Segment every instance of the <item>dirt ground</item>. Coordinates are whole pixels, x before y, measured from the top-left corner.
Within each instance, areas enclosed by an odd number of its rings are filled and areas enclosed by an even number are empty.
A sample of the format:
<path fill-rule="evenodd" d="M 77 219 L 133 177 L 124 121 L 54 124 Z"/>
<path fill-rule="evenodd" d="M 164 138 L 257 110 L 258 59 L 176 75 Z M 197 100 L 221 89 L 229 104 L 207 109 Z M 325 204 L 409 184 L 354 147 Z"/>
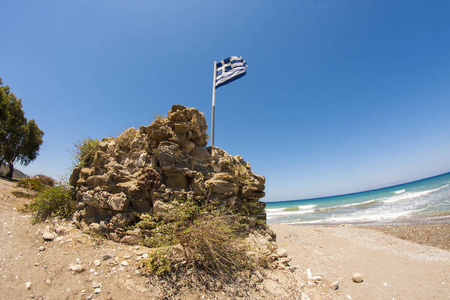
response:
<path fill-rule="evenodd" d="M 308 226 L 270 225 L 276 234 L 278 245 L 288 251 L 294 271 L 278 270 L 263 272 L 264 279 L 248 292 L 238 293 L 233 297 L 226 296 L 219 291 L 213 295 L 186 288 L 175 297 L 169 297 L 161 282 L 154 282 L 139 273 L 139 262 L 151 249 L 139 246 L 130 246 L 86 235 L 69 223 L 51 222 L 32 225 L 30 214 L 21 212 L 21 207 L 31 199 L 13 196 L 13 191 L 26 195 L 30 192 L 16 187 L 16 183 L 0 178 L 0 283 L 1 299 L 236 299 L 446 299 L 450 299 L 450 251 L 399 239 L 389 234 L 371 229 L 351 226 L 327 227 Z M 427 228 L 422 228 L 433 242 L 446 240 L 449 226 L 435 227 L 441 232 L 436 235 Z M 354 283 L 351 276 L 357 272 L 363 273 L 363 283 Z M 340 284 L 337 290 L 330 288 L 330 284 L 336 281 Z M 43 235 L 50 232 L 52 240 L 44 240 Z M 389 228 L 405 239 L 405 231 L 400 235 L 399 230 Z"/>
<path fill-rule="evenodd" d="M 328 296 L 330 288 L 311 283 L 307 284 L 307 276 L 305 270 L 261 270 L 261 280 L 237 291 L 231 297 L 229 291 L 233 291 L 233 286 L 209 293 L 198 289 L 193 289 L 183 285 L 175 296 L 171 295 L 163 281 L 155 281 L 139 273 L 139 261 L 152 250 L 141 246 L 131 246 L 92 236 L 83 233 L 69 222 L 53 221 L 32 225 L 32 219 L 29 213 L 21 212 L 24 205 L 30 202 L 30 198 L 23 197 L 31 192 L 18 188 L 16 183 L 0 178 L 0 283 L 1 299 L 237 299 L 301 299 L 304 291 L 310 296 L 302 299 L 333 299 Z M 44 240 L 44 235 L 50 234 L 51 240 Z M 19 198 L 12 194 L 21 193 Z"/>

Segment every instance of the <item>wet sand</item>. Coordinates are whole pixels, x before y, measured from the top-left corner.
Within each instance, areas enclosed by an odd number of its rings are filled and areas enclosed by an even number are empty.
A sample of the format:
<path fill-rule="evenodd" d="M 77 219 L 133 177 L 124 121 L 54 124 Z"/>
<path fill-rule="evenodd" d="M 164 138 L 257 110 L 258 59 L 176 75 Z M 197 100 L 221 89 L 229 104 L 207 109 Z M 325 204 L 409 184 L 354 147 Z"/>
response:
<path fill-rule="evenodd" d="M 366 228 L 375 230 L 389 234 L 401 239 L 411 241 L 419 244 L 432 246 L 440 248 L 446 250 L 450 250 L 450 224 L 421 224 L 419 225 L 394 225 L 372 226 L 363 226 Z"/>

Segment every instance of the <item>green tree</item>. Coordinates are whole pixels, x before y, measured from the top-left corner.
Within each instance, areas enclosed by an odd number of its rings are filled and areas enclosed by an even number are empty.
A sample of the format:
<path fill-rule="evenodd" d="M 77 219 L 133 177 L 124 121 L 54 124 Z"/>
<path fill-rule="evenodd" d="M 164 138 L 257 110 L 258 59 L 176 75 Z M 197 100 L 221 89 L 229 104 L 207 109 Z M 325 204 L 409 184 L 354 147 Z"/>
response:
<path fill-rule="evenodd" d="M 17 99 L 15 95 L 10 92 L 9 86 L 4 86 L 0 77 L 0 166 L 4 162 L 8 164 L 9 170 L 6 176 L 12 178 L 14 169 L 14 163 L 18 161 L 25 166 L 27 165 L 37 157 L 40 147 L 43 142 L 42 138 L 44 134 L 39 128 L 33 119 L 28 121 L 24 114 L 22 107 L 21 99 Z"/>

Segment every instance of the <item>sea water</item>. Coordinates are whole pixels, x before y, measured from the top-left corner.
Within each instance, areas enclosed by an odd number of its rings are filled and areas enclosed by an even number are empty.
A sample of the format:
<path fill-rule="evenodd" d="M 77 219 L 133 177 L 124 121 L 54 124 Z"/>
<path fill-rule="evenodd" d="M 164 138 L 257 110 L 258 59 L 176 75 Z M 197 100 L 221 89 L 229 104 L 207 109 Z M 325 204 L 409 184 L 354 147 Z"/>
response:
<path fill-rule="evenodd" d="M 311 199 L 274 202 L 267 202 L 266 211 L 268 223 L 337 225 L 342 224 L 384 224 L 389 223 L 399 224 L 422 223 L 450 223 L 450 172 L 441 175 L 421 180 L 380 189 L 344 195 Z"/>

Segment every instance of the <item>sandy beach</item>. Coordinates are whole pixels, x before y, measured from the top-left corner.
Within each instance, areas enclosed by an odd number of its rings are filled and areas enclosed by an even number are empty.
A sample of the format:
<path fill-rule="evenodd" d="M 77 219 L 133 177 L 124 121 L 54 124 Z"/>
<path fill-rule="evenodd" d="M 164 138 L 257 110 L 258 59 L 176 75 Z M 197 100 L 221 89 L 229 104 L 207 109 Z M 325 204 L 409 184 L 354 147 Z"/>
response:
<path fill-rule="evenodd" d="M 269 225 L 277 235 L 277 242 L 279 246 L 285 248 L 292 258 L 291 265 L 296 266 L 305 271 L 309 268 L 313 276 L 320 276 L 324 277 L 324 282 L 318 284 L 329 290 L 329 299 L 450 299 L 450 261 L 449 242 L 450 224 L 363 227 L 353 226 L 307 226 L 273 224 Z M 355 273 L 362 273 L 365 280 L 361 283 L 354 283 L 351 276 Z M 339 281 L 339 289 L 334 291 L 328 287 L 330 282 Z"/>

